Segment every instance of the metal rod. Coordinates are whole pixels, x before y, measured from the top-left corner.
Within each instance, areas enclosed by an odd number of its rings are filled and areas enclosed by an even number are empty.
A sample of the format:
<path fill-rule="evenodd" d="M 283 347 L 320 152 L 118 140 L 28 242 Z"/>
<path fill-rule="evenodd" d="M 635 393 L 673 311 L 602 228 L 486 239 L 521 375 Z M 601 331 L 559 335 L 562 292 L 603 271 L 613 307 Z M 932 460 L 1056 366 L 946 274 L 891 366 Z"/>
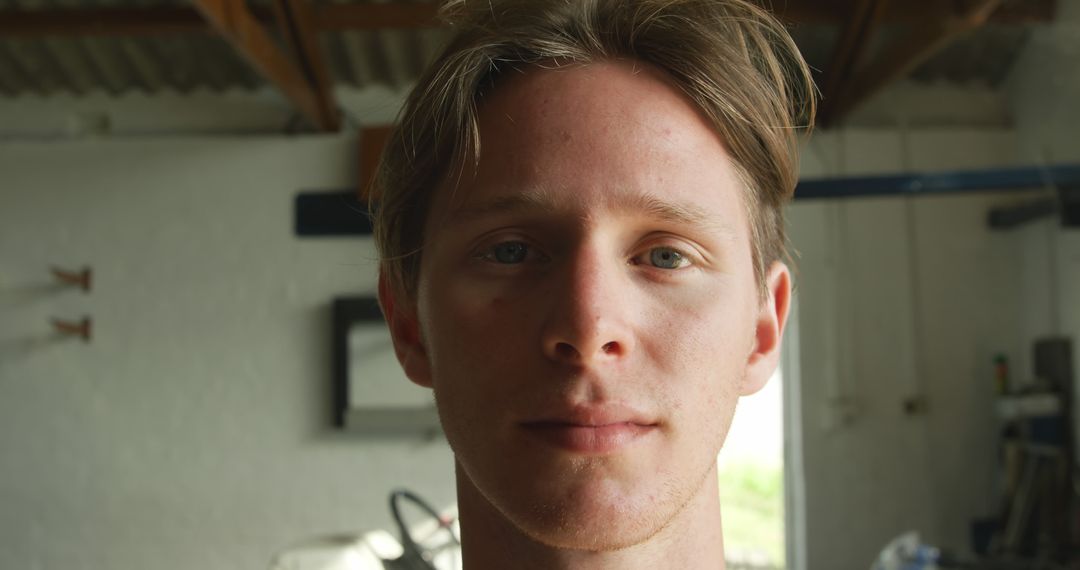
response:
<path fill-rule="evenodd" d="M 833 178 L 800 181 L 795 193 L 795 199 L 836 198 L 873 196 L 916 195 L 1032 189 L 1044 190 L 1050 187 L 1064 187 L 1080 185 L 1080 164 L 1033 167 L 893 175 L 883 176 Z"/>

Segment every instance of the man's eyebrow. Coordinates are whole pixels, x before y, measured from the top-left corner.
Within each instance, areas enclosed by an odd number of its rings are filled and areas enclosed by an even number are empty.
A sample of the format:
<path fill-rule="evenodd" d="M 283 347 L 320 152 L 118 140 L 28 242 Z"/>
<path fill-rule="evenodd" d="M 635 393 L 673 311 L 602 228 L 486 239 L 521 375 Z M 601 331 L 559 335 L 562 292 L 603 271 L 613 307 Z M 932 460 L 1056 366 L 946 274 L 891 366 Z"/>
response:
<path fill-rule="evenodd" d="M 526 191 L 496 198 L 475 203 L 467 203 L 453 210 L 449 216 L 452 223 L 466 223 L 477 219 L 495 215 L 526 212 L 537 213 L 553 213 L 559 210 L 558 203 L 547 193 L 536 191 Z"/>
<path fill-rule="evenodd" d="M 607 210 L 633 214 L 677 225 L 697 227 L 728 235 L 735 235 L 734 230 L 708 211 L 694 204 L 679 203 L 666 200 L 653 193 L 636 193 L 619 194 L 609 197 L 602 206 Z M 563 200 L 543 191 L 530 190 L 475 203 L 468 203 L 454 210 L 450 216 L 451 223 L 465 223 L 489 216 L 519 213 L 542 214 L 551 214 L 569 209 L 563 205 Z"/>
<path fill-rule="evenodd" d="M 633 195 L 617 200 L 613 205 L 616 209 L 633 212 L 639 212 L 648 217 L 676 224 L 703 228 L 721 232 L 727 234 L 733 233 L 731 228 L 719 220 L 717 216 L 696 205 L 672 202 L 660 198 L 653 194 L 646 193 Z"/>

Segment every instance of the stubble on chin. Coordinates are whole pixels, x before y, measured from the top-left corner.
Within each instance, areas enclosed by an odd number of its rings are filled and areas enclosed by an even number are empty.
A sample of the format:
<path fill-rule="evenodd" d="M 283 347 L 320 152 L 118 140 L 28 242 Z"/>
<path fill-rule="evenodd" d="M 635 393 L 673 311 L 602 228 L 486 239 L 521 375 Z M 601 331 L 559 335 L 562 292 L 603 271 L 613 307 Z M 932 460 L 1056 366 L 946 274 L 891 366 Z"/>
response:
<path fill-rule="evenodd" d="M 682 514 L 693 508 L 692 503 L 703 498 L 702 493 L 717 493 L 717 485 L 709 476 L 715 469 L 715 458 L 699 468 L 700 473 L 679 483 L 679 475 L 663 471 L 653 489 L 629 489 L 626 493 L 605 495 L 594 488 L 585 489 L 579 482 L 579 488 L 538 490 L 534 488 L 533 496 L 504 497 L 506 489 L 492 495 L 476 484 L 459 458 L 457 465 L 459 495 L 466 494 L 483 502 L 479 507 L 518 537 L 539 545 L 554 549 L 596 553 L 626 550 L 657 539 L 678 524 Z M 578 470 L 597 469 L 597 461 L 578 464 Z M 528 492 L 524 489 L 516 489 L 520 493 Z"/>

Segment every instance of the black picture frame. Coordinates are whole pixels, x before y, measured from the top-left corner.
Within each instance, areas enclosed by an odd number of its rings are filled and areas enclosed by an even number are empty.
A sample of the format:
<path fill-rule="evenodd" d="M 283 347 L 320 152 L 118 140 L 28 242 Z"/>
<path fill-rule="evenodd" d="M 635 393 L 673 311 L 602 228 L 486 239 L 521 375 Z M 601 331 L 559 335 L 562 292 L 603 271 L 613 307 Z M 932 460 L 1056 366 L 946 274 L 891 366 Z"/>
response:
<path fill-rule="evenodd" d="M 385 336 L 384 350 L 392 351 L 389 334 L 383 315 L 376 298 L 370 296 L 336 297 L 332 303 L 332 365 L 333 423 L 335 427 L 354 432 L 380 436 L 413 435 L 436 435 L 442 431 L 434 405 L 402 406 L 358 406 L 353 402 L 352 393 L 356 388 L 355 382 L 369 380 L 364 378 L 356 378 L 354 372 L 364 364 L 356 361 L 365 355 L 355 353 L 350 342 L 350 336 L 357 327 L 364 327 L 376 332 L 381 329 Z"/>

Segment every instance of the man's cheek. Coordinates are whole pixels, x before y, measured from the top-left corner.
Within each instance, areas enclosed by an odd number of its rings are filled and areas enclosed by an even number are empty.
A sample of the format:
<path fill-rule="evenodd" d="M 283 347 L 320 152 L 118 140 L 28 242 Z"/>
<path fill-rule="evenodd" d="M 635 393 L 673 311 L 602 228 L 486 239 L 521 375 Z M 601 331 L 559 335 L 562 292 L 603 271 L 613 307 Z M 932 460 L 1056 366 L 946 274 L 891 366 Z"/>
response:
<path fill-rule="evenodd" d="M 497 299 L 480 301 L 474 299 L 456 304 L 450 301 L 444 301 L 441 306 L 450 308 L 434 317 L 431 322 L 435 344 L 431 346 L 433 364 L 438 372 L 458 375 L 466 372 L 480 383 L 483 379 L 475 376 L 503 376 L 509 369 L 520 368 L 527 359 L 528 327 L 514 309 Z"/>
<path fill-rule="evenodd" d="M 649 307 L 648 313 L 643 311 L 637 326 L 638 337 L 653 362 L 661 363 L 666 370 L 678 377 L 691 378 L 719 365 L 725 365 L 730 349 L 732 332 L 728 323 L 733 317 L 716 310 L 703 301 L 685 308 L 661 304 Z"/>

